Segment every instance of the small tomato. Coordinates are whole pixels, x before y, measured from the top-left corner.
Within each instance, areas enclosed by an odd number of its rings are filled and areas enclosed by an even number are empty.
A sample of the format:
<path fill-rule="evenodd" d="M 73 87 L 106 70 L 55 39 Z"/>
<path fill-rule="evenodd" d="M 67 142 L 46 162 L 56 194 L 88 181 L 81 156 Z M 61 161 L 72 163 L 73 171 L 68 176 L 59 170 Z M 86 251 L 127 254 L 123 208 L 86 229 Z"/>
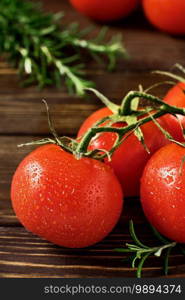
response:
<path fill-rule="evenodd" d="M 166 114 L 168 115 L 163 116 L 162 118 L 166 125 L 165 126 L 166 130 L 171 134 L 174 139 L 180 142 L 184 141 L 182 130 L 183 127 L 185 130 L 185 117 L 181 115 L 173 116 L 175 115 Z M 184 82 L 180 82 L 173 87 L 172 87 L 164 98 L 164 101 L 171 105 L 177 106 L 178 107 L 185 108 L 185 84 Z"/>
<path fill-rule="evenodd" d="M 50 144 L 38 148 L 32 152 L 21 162 L 16 171 L 13 178 L 11 188 L 11 197 L 14 210 L 21 223 L 30 231 L 56 244 L 67 247 L 78 248 L 85 247 L 96 243 L 100 241 L 111 231 L 118 221 L 122 210 L 123 202 L 123 197 L 121 188 L 119 183 L 111 168 L 103 163 L 99 161 L 89 158 L 82 158 L 78 160 L 71 154 L 66 152 L 56 145 Z"/>
<path fill-rule="evenodd" d="M 122 186 L 125 196 L 130 197 L 139 195 L 140 184 L 140 180 L 144 168 L 151 155 L 161 147 L 167 144 L 168 140 L 164 136 L 163 134 L 152 121 L 142 126 L 141 127 L 144 136 L 145 142 L 147 146 L 150 151 L 149 155 L 146 150 L 142 144 L 134 134 L 132 134 L 123 141 L 119 147 L 114 153 L 110 162 L 106 158 L 105 162 L 110 165 L 114 169 L 115 173 L 119 180 Z M 90 149 L 99 149 L 110 150 L 114 144 L 116 137 L 116 133 L 107 133 L 107 132 L 99 135 L 92 140 L 90 145 Z M 96 111 L 85 120 L 80 129 L 78 133 L 78 137 L 82 136 L 85 132 L 97 122 L 107 116 L 111 115 L 113 113 L 107 108 L 103 108 Z M 117 127 L 125 125 L 118 123 L 113 125 Z M 162 120 L 159 120 L 160 124 L 164 127 Z"/>
<path fill-rule="evenodd" d="M 161 30 L 169 33 L 174 34 L 184 35 L 185 33 L 185 1 L 183 0 L 143 0 L 143 6 L 145 14 L 149 21 L 156 27 Z"/>
<path fill-rule="evenodd" d="M 93 19 L 100 21 L 110 21 L 122 18 L 128 15 L 136 8 L 139 1 L 137 0 L 113 0 L 115 1 L 109 0 L 70 0 L 70 1 L 74 8 L 83 14 Z"/>
<path fill-rule="evenodd" d="M 144 170 L 141 182 L 141 201 L 144 212 L 150 223 L 163 235 L 170 239 L 180 243 L 185 243 L 185 167 L 184 163 L 185 153 L 185 148 L 174 144 L 169 144 L 157 151 L 148 162 Z"/>

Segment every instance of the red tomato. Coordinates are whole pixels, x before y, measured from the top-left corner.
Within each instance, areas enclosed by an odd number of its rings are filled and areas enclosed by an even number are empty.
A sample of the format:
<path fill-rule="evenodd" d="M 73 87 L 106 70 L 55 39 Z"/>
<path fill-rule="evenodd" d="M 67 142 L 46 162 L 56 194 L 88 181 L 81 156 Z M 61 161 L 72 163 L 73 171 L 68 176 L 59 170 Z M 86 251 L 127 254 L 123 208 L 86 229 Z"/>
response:
<path fill-rule="evenodd" d="M 20 164 L 17 169 L 13 178 L 11 190 L 11 196 L 13 207 L 18 218 L 25 227 L 30 231 L 56 244 L 67 247 L 78 248 L 89 246 L 102 240 L 113 228 L 117 222 L 121 213 L 123 202 L 123 197 L 120 185 L 111 168 L 100 161 L 88 158 L 83 158 L 78 160 L 71 154 L 64 151 L 58 146 L 52 144 L 39 147 L 28 155 Z"/>
<path fill-rule="evenodd" d="M 142 145 L 134 134 L 130 135 L 120 146 L 115 152 L 112 157 L 111 163 L 106 160 L 106 163 L 113 167 L 114 171 L 120 182 L 124 191 L 124 195 L 128 197 L 135 196 L 139 196 L 140 182 L 140 178 L 147 161 L 153 153 L 161 147 L 167 144 L 168 141 L 157 127 L 153 122 L 149 122 L 141 127 L 144 135 L 146 144 L 152 154 L 148 154 Z M 101 149 L 110 150 L 114 143 L 116 138 L 116 134 L 112 133 L 103 133 L 96 138 L 92 140 L 91 145 L 91 149 Z M 108 108 L 103 108 L 93 113 L 82 125 L 78 133 L 78 138 L 82 135 L 95 123 L 106 116 L 113 114 Z M 123 126 L 123 124 L 117 124 L 114 126 Z M 162 120 L 160 122 L 163 127 Z"/>
<path fill-rule="evenodd" d="M 83 14 L 89 17 L 99 21 L 109 21 L 119 19 L 124 17 L 128 15 L 136 8 L 138 3 L 141 0 L 113 0 L 115 1 L 109 0 L 70 0 L 71 4 L 75 7 L 74 8 Z"/>
<path fill-rule="evenodd" d="M 151 23 L 158 28 L 163 31 L 165 31 L 172 34 L 185 34 L 185 1 L 183 0 L 143 0 L 143 6 L 146 16 Z"/>
<path fill-rule="evenodd" d="M 150 223 L 163 235 L 173 240 L 181 243 L 185 243 L 185 165 L 181 163 L 185 156 L 185 148 L 178 146 L 175 144 L 169 144 L 156 152 L 149 161 L 146 166 L 141 181 L 141 200 L 144 212 Z"/>
<path fill-rule="evenodd" d="M 169 114 L 162 117 L 163 121 L 165 121 L 167 131 L 172 135 L 174 139 L 180 142 L 183 142 L 184 140 L 183 134 L 182 133 L 182 129 L 179 123 L 179 121 L 180 121 L 183 128 L 185 128 L 185 117 L 181 115 L 177 115 L 177 119 L 175 116 Z M 172 105 L 183 108 L 184 107 L 185 109 L 185 83 L 181 82 L 171 88 L 167 94 L 164 99 L 164 101 L 171 105 Z"/>

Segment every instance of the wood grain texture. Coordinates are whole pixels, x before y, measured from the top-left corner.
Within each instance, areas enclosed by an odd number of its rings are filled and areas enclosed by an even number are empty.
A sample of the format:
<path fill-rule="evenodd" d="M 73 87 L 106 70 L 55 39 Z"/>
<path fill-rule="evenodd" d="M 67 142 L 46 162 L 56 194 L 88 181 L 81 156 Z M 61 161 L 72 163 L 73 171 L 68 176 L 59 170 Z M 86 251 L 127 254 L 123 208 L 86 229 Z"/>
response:
<path fill-rule="evenodd" d="M 137 89 L 139 84 L 148 87 L 154 83 L 162 80 L 162 78 L 150 74 L 151 70 L 161 69 L 169 70 L 176 62 L 184 64 L 185 43 L 183 38 L 175 38 L 154 30 L 145 20 L 141 13 L 138 15 L 134 15 L 122 22 L 114 24 L 110 27 L 108 37 L 120 32 L 123 36 L 124 44 L 130 56 L 129 60 L 121 60 L 118 64 L 116 72 L 112 73 L 108 73 L 104 66 L 101 67 L 88 58 L 87 65 L 87 75 L 88 79 L 95 81 L 98 89 L 116 102 L 119 103 L 125 94 L 130 90 Z M 23 89 L 19 85 L 18 77 L 13 70 L 2 61 L 0 65 L 0 103 L 1 107 L 0 114 L 0 134 L 48 134 L 48 128 L 45 113 L 45 109 L 42 103 L 42 98 L 46 99 L 51 108 L 52 115 L 55 122 L 56 129 L 63 134 L 74 134 L 81 123 L 91 112 L 101 106 L 101 102 L 92 96 L 90 100 L 84 100 L 69 96 L 64 86 L 59 90 L 51 88 L 40 91 L 35 87 L 31 87 Z M 69 5 L 67 1 L 59 1 L 55 0 L 51 2 L 47 0 L 43 1 L 45 9 L 54 12 L 64 9 L 65 13 L 63 23 L 78 22 L 82 28 L 92 25 L 91 21 L 74 11 Z M 162 97 L 166 88 L 161 87 L 157 90 L 157 94 Z M 99 31 L 100 25 L 95 24 L 94 36 Z"/>
<path fill-rule="evenodd" d="M 123 242 L 130 242 L 130 238 L 128 234 L 118 228 L 103 241 L 92 247 L 84 249 L 67 249 L 56 246 L 35 236 L 21 228 L 13 228 L 1 227 L 0 234 L 0 276 L 3 277 L 10 275 L 15 274 L 15 277 L 23 276 L 28 278 L 31 277 L 111 277 L 134 277 L 136 270 L 130 268 L 129 264 L 121 261 L 125 256 L 114 251 L 114 248 L 119 247 Z M 170 259 L 170 274 L 183 277 L 185 269 L 184 259 L 183 256 L 173 252 Z M 161 259 L 151 258 L 146 264 L 143 274 L 145 276 L 161 276 Z M 151 244 L 155 242 L 150 240 L 150 235 L 148 232 L 143 234 L 143 238 Z"/>
<path fill-rule="evenodd" d="M 58 90 L 52 88 L 39 91 L 35 88 L 30 88 L 24 89 L 18 87 L 18 82 L 11 84 L 11 90 L 8 84 L 12 78 L 12 76 L 7 76 L 7 82 L 0 81 L 0 97 L 1 101 L 0 118 L 0 134 L 16 134 L 46 135 L 47 137 L 49 131 L 48 126 L 45 107 L 42 102 L 42 98 L 46 100 L 50 108 L 51 115 L 57 132 L 62 135 L 74 135 L 87 116 L 98 108 L 102 107 L 101 101 L 95 98 L 94 95 L 90 94 L 88 99 L 82 99 L 69 96 L 64 89 Z M 144 71 L 140 72 L 136 71 L 130 73 L 117 71 L 116 73 L 102 73 L 89 77 L 88 78 L 96 82 L 99 89 L 101 91 L 108 97 L 117 103 L 120 103 L 122 98 L 131 90 L 137 90 L 140 83 L 146 88 L 163 79 L 160 77 L 151 75 L 149 71 Z M 169 85 L 165 86 L 159 87 L 154 92 L 161 97 L 162 97 Z"/>
<path fill-rule="evenodd" d="M 157 243 L 149 230 L 138 199 L 126 199 L 124 213 L 115 229 L 105 240 L 92 247 L 84 249 L 68 249 L 56 246 L 28 232 L 21 226 L 12 209 L 10 199 L 10 189 L 11 179 L 16 168 L 23 157 L 35 147 L 16 148 L 18 144 L 49 135 L 45 108 L 41 101 L 44 97 L 48 102 L 56 130 L 61 135 L 66 134 L 75 136 L 82 121 L 92 112 L 103 105 L 92 95 L 87 99 L 69 96 L 64 86 L 59 90 L 53 87 L 40 91 L 35 87 L 21 88 L 17 72 L 1 59 L 0 64 L 0 277 L 24 277 L 28 278 L 39 277 L 48 277 L 52 278 L 63 277 L 67 278 L 76 277 L 81 278 L 86 277 L 135 277 L 135 270 L 127 263 L 122 261 L 123 256 L 115 252 L 113 248 L 120 247 L 126 242 L 131 242 L 128 231 L 128 221 L 132 218 L 137 225 L 138 234 L 144 242 L 153 245 Z M 86 71 L 88 79 L 95 81 L 98 89 L 118 104 L 128 91 L 137 89 L 139 84 L 147 87 L 165 78 L 150 74 L 152 70 L 159 69 L 169 70 L 176 62 L 184 64 L 185 43 L 184 39 L 166 35 L 155 30 L 149 25 L 140 12 L 123 21 L 111 24 L 108 37 L 119 32 L 123 35 L 124 43 L 130 55 L 130 59 L 119 62 L 116 72 L 108 73 L 104 66 L 99 66 L 88 58 Z M 43 0 L 45 10 L 54 12 L 65 10 L 64 23 L 78 22 L 82 28 L 92 24 L 92 22 L 79 14 L 72 9 L 67 1 L 50 0 Z M 168 277 L 185 277 L 185 261 L 183 256 L 173 251 L 170 260 L 170 271 Z M 161 260 L 153 257 L 147 261 L 143 273 L 144 277 L 162 277 Z M 163 98 L 167 86 L 157 88 L 154 93 Z M 95 23 L 94 35 L 99 31 L 100 25 Z"/>

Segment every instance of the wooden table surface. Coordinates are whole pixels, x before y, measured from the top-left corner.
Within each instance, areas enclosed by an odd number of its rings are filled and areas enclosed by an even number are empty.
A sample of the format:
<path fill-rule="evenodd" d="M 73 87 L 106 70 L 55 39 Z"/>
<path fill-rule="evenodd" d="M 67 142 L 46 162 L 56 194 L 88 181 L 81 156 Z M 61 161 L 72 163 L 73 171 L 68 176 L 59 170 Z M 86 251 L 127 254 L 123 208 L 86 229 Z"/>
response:
<path fill-rule="evenodd" d="M 101 106 L 100 102 L 93 96 L 86 100 L 68 95 L 64 86 L 61 90 L 50 88 L 39 91 L 35 87 L 21 88 L 16 73 L 1 60 L 0 65 L 0 277 L 123 277 L 135 277 L 135 269 L 131 269 L 129 264 L 121 261 L 122 255 L 114 251 L 114 247 L 120 247 L 126 242 L 130 242 L 128 230 L 128 220 L 132 218 L 135 222 L 138 233 L 142 240 L 151 243 L 156 242 L 148 228 L 139 204 L 139 199 L 126 199 L 124 213 L 118 225 L 107 238 L 93 247 L 75 250 L 58 247 L 28 232 L 22 227 L 11 208 L 10 195 L 10 185 L 12 176 L 19 162 L 33 148 L 26 148 L 17 149 L 17 144 L 26 142 L 41 136 L 48 137 L 48 128 L 45 110 L 41 101 L 44 97 L 49 104 L 56 129 L 61 134 L 75 135 L 82 121 L 92 112 Z M 154 30 L 143 18 L 141 13 L 130 17 L 125 21 L 112 25 L 108 34 L 122 33 L 125 45 L 130 55 L 130 60 L 120 62 L 115 73 L 108 73 L 103 66 L 101 67 L 89 61 L 87 72 L 88 78 L 95 81 L 99 90 L 118 103 L 125 93 L 132 89 L 136 89 L 140 83 L 147 87 L 160 80 L 157 76 L 151 75 L 150 71 L 156 69 L 169 70 L 175 62 L 185 64 L 185 42 L 183 38 L 172 37 Z M 82 28 L 91 24 L 92 22 L 81 16 L 70 7 L 67 1 L 44 0 L 44 9 L 54 12 L 64 10 L 66 14 L 64 22 L 78 21 Z M 171 256 L 169 277 L 185 277 L 185 262 L 183 256 L 175 252 Z M 143 274 L 144 277 L 162 277 L 161 259 L 152 257 L 146 262 Z M 162 97 L 167 87 L 160 87 L 154 92 Z M 97 31 L 101 25 L 96 25 Z"/>

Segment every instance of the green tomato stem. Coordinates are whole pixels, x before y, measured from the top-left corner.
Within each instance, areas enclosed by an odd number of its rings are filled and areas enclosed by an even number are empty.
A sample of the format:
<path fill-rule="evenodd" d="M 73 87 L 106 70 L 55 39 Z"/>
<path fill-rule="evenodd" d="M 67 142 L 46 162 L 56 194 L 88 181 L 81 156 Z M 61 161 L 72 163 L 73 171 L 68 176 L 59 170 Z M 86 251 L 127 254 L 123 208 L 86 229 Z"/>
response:
<path fill-rule="evenodd" d="M 137 97 L 147 99 L 158 105 L 155 113 L 136 121 L 131 124 L 121 128 L 106 126 L 99 127 L 97 126 L 90 128 L 82 138 L 74 153 L 79 155 L 81 153 L 85 154 L 87 151 L 92 138 L 96 136 L 96 134 L 106 132 L 113 132 L 117 134 L 119 138 L 118 138 L 116 143 L 111 150 L 111 155 L 119 146 L 121 141 L 125 134 L 132 130 L 134 130 L 140 126 L 154 119 L 156 119 L 168 113 L 173 114 L 178 114 L 185 115 L 185 109 L 176 107 L 165 103 L 157 97 L 142 92 L 138 92 L 132 91 L 127 94 L 122 103 L 118 114 L 117 115 L 117 120 L 120 120 L 120 117 L 124 115 L 130 115 L 136 113 L 131 108 L 132 101 Z"/>
<path fill-rule="evenodd" d="M 131 115 L 133 112 L 133 111 L 131 107 L 132 102 L 136 97 L 141 98 L 143 98 L 152 102 L 158 106 L 160 107 L 156 108 L 159 110 L 166 111 L 169 113 L 173 114 L 183 114 L 184 116 L 185 110 L 185 109 L 184 109 L 169 105 L 170 104 L 165 103 L 160 99 L 157 97 L 143 92 L 135 91 L 130 91 L 123 100 L 121 105 L 120 107 L 119 114 L 123 116 L 127 115 Z"/>

